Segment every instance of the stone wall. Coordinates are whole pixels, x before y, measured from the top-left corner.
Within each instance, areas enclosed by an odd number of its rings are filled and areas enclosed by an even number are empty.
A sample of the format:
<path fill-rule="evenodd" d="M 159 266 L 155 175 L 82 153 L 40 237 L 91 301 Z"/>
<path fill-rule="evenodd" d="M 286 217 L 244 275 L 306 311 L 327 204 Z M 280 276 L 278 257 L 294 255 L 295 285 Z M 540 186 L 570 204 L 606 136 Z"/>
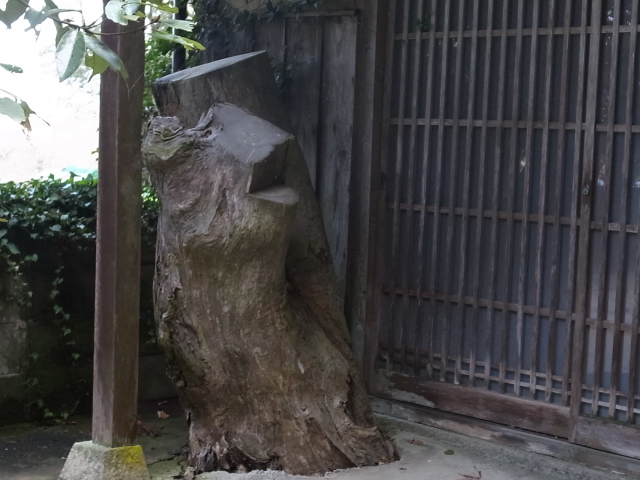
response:
<path fill-rule="evenodd" d="M 68 246 L 31 242 L 27 239 L 13 238 L 20 248 L 38 255 L 38 261 L 30 266 L 25 274 L 33 305 L 29 308 L 19 307 L 13 299 L 15 284 L 7 273 L 0 274 L 0 425 L 42 417 L 45 408 L 57 415 L 64 413 L 88 411 L 91 405 L 95 260 L 95 251 L 79 251 Z M 154 264 L 154 245 L 146 245 L 143 249 L 143 262 L 141 274 L 141 311 L 140 378 L 139 393 L 142 400 L 160 399 L 175 396 L 173 386 L 165 375 L 164 358 L 156 344 L 151 341 L 155 327 L 152 316 L 152 287 Z M 59 296 L 51 298 L 52 283 L 56 276 L 55 271 L 60 264 L 64 265 Z M 67 320 L 55 312 L 54 305 L 60 305 L 69 316 Z"/>

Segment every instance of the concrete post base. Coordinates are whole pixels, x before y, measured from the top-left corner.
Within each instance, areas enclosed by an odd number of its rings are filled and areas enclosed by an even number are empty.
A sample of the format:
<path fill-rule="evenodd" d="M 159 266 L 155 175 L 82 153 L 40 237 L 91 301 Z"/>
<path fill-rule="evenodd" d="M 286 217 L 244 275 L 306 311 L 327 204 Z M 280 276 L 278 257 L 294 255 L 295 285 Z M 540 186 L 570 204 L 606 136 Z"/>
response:
<path fill-rule="evenodd" d="M 146 464 L 142 448 L 138 446 L 131 446 L 115 448 L 104 447 L 89 441 L 74 444 L 58 480 L 149 480 L 150 476 Z"/>

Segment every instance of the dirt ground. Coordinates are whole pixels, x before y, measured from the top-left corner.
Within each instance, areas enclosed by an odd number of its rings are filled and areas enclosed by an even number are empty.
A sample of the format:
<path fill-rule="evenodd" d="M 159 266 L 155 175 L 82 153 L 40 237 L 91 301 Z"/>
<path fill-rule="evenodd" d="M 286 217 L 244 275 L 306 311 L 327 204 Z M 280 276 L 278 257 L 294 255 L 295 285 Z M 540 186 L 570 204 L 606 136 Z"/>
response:
<path fill-rule="evenodd" d="M 328 473 L 324 478 L 344 480 L 529 480 L 601 480 L 630 479 L 621 475 L 597 470 L 517 449 L 492 444 L 485 441 L 401 421 L 378 415 L 378 423 L 383 430 L 394 438 L 402 459 L 389 465 Z M 77 415 L 66 423 L 51 425 L 24 424 L 0 428 L 0 480 L 57 480 L 73 442 L 90 440 L 90 415 Z M 145 403 L 140 406 L 140 441 L 153 480 L 175 480 L 184 478 L 186 463 L 187 428 L 182 410 L 175 400 Z M 199 476 L 196 480 L 300 480 L 314 477 L 296 477 L 277 472 L 253 472 L 245 474 L 232 474 L 217 472 Z"/>

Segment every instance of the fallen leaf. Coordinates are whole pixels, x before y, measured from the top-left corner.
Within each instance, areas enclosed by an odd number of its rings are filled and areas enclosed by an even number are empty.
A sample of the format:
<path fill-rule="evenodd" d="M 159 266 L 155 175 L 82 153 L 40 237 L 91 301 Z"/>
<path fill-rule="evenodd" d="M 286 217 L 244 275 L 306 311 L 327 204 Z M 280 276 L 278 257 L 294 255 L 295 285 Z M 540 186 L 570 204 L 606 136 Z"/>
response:
<path fill-rule="evenodd" d="M 157 416 L 162 419 L 166 419 L 170 417 L 170 415 L 165 412 L 161 410 L 160 409 L 157 413 Z"/>
<path fill-rule="evenodd" d="M 454 455 L 455 452 L 453 450 L 449 449 L 444 452 L 445 455 Z"/>
<path fill-rule="evenodd" d="M 425 446 L 425 443 L 417 439 L 412 439 L 408 441 L 406 441 L 410 444 L 420 446 Z"/>

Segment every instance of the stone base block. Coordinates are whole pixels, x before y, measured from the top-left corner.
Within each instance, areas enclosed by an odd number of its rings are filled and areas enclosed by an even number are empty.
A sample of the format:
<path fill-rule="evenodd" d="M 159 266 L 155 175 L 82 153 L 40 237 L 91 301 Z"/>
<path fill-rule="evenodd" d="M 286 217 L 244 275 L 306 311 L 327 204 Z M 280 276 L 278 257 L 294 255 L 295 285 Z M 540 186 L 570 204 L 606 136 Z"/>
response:
<path fill-rule="evenodd" d="M 146 464 L 142 448 L 138 446 L 131 446 L 115 448 L 109 448 L 101 446 L 89 441 L 74 444 L 59 478 L 61 480 L 149 480 L 150 476 Z"/>

